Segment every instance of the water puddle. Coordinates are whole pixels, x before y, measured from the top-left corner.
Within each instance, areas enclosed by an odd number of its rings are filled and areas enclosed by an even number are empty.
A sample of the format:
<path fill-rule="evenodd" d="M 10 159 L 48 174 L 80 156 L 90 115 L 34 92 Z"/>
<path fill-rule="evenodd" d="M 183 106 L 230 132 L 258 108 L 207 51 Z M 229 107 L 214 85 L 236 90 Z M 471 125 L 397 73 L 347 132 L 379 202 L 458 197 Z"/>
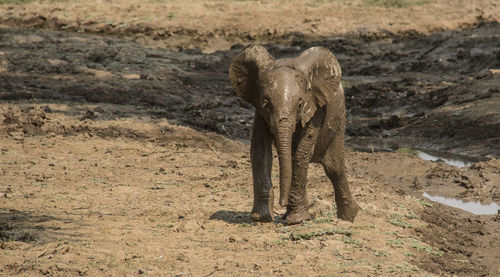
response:
<path fill-rule="evenodd" d="M 442 197 L 440 196 L 432 196 L 424 192 L 422 196 L 434 202 L 437 202 L 445 205 L 464 210 L 473 214 L 480 215 L 489 215 L 498 214 L 500 207 L 496 202 L 492 202 L 489 204 L 483 204 L 479 201 L 464 201 L 460 199 Z"/>
<path fill-rule="evenodd" d="M 436 162 L 442 162 L 459 168 L 468 166 L 475 162 L 481 161 L 480 159 L 468 156 L 453 154 L 448 152 L 442 151 L 431 150 L 432 144 L 428 142 L 418 141 L 407 138 L 393 138 L 389 139 L 383 138 L 369 138 L 349 137 L 346 141 L 347 145 L 359 151 L 368 152 L 392 152 L 407 153 L 425 160 Z"/>
<path fill-rule="evenodd" d="M 459 168 L 465 167 L 470 165 L 474 162 L 466 158 L 455 155 L 450 155 L 449 153 L 443 153 L 446 154 L 448 155 L 437 154 L 433 154 L 420 150 L 403 147 L 402 148 L 398 148 L 396 152 L 404 153 L 405 152 L 409 152 L 413 155 L 418 157 L 424 160 L 436 162 L 443 162 L 449 165 L 455 166 Z"/>

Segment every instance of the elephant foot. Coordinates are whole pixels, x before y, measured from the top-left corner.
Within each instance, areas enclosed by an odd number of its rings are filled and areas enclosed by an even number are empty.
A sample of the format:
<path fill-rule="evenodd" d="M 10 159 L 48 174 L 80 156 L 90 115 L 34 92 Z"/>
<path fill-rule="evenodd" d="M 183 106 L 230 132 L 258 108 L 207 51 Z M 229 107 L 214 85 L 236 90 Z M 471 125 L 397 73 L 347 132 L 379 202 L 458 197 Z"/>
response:
<path fill-rule="evenodd" d="M 283 217 L 285 220 L 285 224 L 287 225 L 291 225 L 298 224 L 311 219 L 312 218 L 307 209 L 300 212 L 289 212 L 287 211 Z"/>
<path fill-rule="evenodd" d="M 338 205 L 337 216 L 340 219 L 347 221 L 354 222 L 354 220 L 359 210 L 361 209 L 354 199 L 342 205 Z"/>
<path fill-rule="evenodd" d="M 257 222 L 270 222 L 274 221 L 274 217 L 270 211 L 268 207 L 262 206 L 260 207 L 254 207 L 250 215 L 251 220 Z"/>

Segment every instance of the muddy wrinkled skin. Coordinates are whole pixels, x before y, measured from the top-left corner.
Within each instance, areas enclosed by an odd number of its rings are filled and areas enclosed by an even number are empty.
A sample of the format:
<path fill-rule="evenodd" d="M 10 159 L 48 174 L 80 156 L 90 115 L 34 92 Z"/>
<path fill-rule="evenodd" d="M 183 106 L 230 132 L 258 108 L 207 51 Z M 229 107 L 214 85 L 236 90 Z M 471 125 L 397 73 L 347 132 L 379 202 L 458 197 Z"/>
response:
<path fill-rule="evenodd" d="M 345 111 L 344 94 L 341 82 L 341 69 L 334 55 L 323 47 L 313 47 L 303 52 L 299 57 L 276 60 L 261 46 L 253 45 L 248 47 L 235 57 L 230 67 L 230 80 L 237 94 L 256 108 L 251 145 L 251 154 L 254 191 L 254 204 L 250 219 L 257 221 L 273 221 L 273 206 L 274 198 L 271 179 L 272 155 L 272 146 L 273 140 L 278 152 L 280 171 L 280 206 L 287 206 L 287 213 L 283 216 L 287 224 L 295 224 L 310 219 L 306 189 L 308 164 L 312 162 L 321 164 L 333 184 L 338 212 L 338 218 L 352 222 L 360 208 L 352 196 L 346 179 L 344 157 Z"/>

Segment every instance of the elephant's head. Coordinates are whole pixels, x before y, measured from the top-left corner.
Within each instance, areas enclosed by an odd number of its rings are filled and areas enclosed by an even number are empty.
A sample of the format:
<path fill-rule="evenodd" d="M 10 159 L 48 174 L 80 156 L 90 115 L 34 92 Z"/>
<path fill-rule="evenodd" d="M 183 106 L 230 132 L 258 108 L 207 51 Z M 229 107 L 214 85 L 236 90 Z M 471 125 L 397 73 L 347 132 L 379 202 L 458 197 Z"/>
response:
<path fill-rule="evenodd" d="M 280 173 L 280 206 L 286 206 L 292 177 L 292 136 L 299 123 L 303 128 L 313 116 L 318 108 L 324 106 L 332 98 L 332 94 L 338 90 L 341 74 L 340 68 L 337 61 L 331 52 L 321 47 L 313 47 L 303 52 L 298 58 L 275 60 L 264 47 L 252 44 L 235 57 L 230 67 L 230 80 L 237 95 L 253 105 L 268 124 L 274 136 L 279 157 Z"/>

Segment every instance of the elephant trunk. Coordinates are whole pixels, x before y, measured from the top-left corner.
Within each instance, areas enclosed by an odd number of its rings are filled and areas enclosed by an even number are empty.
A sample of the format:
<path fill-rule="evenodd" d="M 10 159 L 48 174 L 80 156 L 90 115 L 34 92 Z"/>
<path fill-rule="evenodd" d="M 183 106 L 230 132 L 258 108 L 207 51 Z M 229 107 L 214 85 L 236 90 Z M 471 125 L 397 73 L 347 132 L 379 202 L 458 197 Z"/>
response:
<path fill-rule="evenodd" d="M 291 152 L 292 144 L 292 135 L 293 131 L 290 122 L 282 122 L 287 120 L 279 120 L 281 121 L 275 133 L 276 135 L 276 146 L 278 154 L 280 170 L 280 200 L 279 202 L 282 207 L 285 207 L 288 203 L 288 195 L 290 190 L 292 179 L 292 156 Z"/>

